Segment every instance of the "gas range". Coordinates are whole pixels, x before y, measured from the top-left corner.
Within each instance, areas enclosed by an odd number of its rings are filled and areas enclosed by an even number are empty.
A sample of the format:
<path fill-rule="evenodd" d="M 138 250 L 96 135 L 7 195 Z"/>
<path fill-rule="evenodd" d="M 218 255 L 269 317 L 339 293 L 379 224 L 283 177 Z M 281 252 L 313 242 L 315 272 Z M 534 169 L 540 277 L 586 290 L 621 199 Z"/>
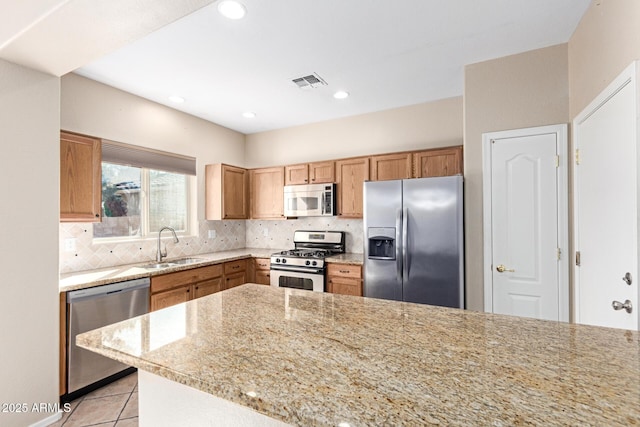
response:
<path fill-rule="evenodd" d="M 345 252 L 345 233 L 338 231 L 295 231 L 294 236 L 295 249 L 278 252 L 271 255 L 271 286 L 286 287 L 319 291 L 324 291 L 325 285 L 325 257 Z"/>

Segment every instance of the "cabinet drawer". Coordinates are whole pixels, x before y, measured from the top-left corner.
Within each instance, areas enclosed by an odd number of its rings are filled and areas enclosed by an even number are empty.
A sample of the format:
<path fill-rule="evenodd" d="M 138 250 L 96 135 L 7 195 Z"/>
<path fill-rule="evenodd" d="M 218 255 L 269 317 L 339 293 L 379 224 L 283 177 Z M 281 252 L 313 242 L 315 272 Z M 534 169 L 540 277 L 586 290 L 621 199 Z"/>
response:
<path fill-rule="evenodd" d="M 236 273 L 241 271 L 245 271 L 247 267 L 247 262 L 246 258 L 241 260 L 232 261 L 230 262 L 226 262 L 224 265 L 224 271 L 225 275 Z"/>
<path fill-rule="evenodd" d="M 358 265 L 353 265 L 334 263 L 328 263 L 327 266 L 327 270 L 328 276 L 337 276 L 353 278 L 358 278 L 358 279 L 362 277 L 361 270 L 362 267 Z"/>
<path fill-rule="evenodd" d="M 256 258 L 255 261 L 255 265 L 257 270 L 269 270 L 270 268 L 270 259 L 268 258 Z"/>
<path fill-rule="evenodd" d="M 331 277 L 328 282 L 328 291 L 332 293 L 338 294 L 358 296 L 362 296 L 362 281 L 359 279 L 349 278 L 335 277 Z"/>
<path fill-rule="evenodd" d="M 222 276 L 223 274 L 223 266 L 220 264 L 210 266 L 195 268 L 178 272 L 156 276 L 151 278 L 151 287 L 150 292 L 153 293 L 159 292 L 180 286 L 210 279 Z"/>

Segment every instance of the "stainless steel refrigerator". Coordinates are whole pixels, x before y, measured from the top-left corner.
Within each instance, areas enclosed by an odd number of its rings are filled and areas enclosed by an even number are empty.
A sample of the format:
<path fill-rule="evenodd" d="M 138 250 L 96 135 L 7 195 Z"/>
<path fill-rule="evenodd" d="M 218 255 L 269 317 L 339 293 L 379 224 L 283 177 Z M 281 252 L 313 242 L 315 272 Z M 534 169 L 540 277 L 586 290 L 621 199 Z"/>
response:
<path fill-rule="evenodd" d="M 368 182 L 364 183 L 364 296 L 378 298 L 460 308 L 464 308 L 463 176 L 429 178 Z"/>

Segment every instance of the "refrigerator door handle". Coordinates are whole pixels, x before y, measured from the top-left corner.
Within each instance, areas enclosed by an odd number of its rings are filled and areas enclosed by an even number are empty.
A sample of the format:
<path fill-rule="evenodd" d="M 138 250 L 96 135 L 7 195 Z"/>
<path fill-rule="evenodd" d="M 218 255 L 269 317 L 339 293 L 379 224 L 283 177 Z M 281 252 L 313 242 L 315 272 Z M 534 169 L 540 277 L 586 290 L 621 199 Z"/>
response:
<path fill-rule="evenodd" d="M 402 213 L 402 248 L 403 270 L 402 274 L 405 281 L 409 279 L 409 265 L 410 263 L 408 247 L 408 208 L 403 208 Z"/>
<path fill-rule="evenodd" d="M 402 210 L 398 209 L 396 213 L 396 242 L 395 249 L 396 263 L 397 269 L 396 278 L 399 284 L 402 285 L 403 256 L 401 251 L 404 246 L 402 240 L 401 230 L 402 228 Z"/>

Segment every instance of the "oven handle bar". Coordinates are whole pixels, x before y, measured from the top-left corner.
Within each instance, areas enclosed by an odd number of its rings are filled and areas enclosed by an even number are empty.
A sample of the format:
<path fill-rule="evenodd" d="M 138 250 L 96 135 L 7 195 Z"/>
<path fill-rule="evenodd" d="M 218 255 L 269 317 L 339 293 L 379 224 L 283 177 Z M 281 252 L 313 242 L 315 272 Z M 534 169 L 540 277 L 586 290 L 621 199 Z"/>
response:
<path fill-rule="evenodd" d="M 290 267 L 279 265 L 277 267 L 272 265 L 270 269 L 273 270 L 279 271 L 296 272 L 312 274 L 324 274 L 325 269 L 321 268 L 304 268 Z"/>

